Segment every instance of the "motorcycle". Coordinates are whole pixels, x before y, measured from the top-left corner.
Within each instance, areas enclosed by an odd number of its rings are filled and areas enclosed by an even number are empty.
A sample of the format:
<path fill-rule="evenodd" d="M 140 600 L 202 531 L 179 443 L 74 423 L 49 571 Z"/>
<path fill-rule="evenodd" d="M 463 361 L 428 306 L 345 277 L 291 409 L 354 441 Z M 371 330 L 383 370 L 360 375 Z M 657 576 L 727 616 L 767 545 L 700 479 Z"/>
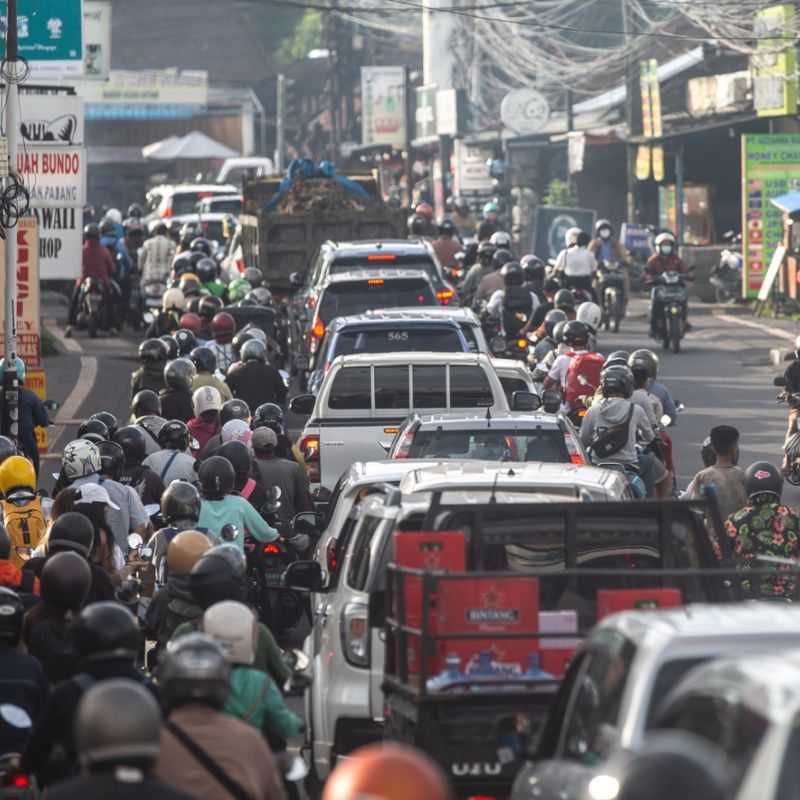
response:
<path fill-rule="evenodd" d="M 502 334 L 496 334 L 491 338 L 490 345 L 492 353 L 496 358 L 506 358 L 526 361 L 528 358 L 528 351 L 530 343 L 526 337 L 520 337 L 508 339 Z"/>
<path fill-rule="evenodd" d="M 608 262 L 601 265 L 597 271 L 598 292 L 600 296 L 602 312 L 602 318 L 601 323 L 606 330 L 612 329 L 615 333 L 619 332 L 620 324 L 625 312 L 625 280 L 619 264 L 615 262 Z"/>
<path fill-rule="evenodd" d="M 658 303 L 659 312 L 654 321 L 655 338 L 662 341 L 664 350 L 670 349 L 675 353 L 680 352 L 680 343 L 685 334 L 685 320 L 688 304 L 688 291 L 680 273 L 673 271 L 668 271 L 657 277 L 651 293 L 651 309 Z"/>
<path fill-rule="evenodd" d="M 800 431 L 787 438 L 784 444 L 784 474 L 787 482 L 794 486 L 800 486 Z M 800 409 L 800 393 L 791 393 L 785 390 L 776 398 L 778 402 L 785 402 L 791 410 Z M 785 388 L 785 380 L 783 376 L 775 377 L 773 382 L 775 386 Z"/>
<path fill-rule="evenodd" d="M 107 325 L 106 295 L 100 281 L 94 277 L 87 277 L 82 281 L 79 298 L 77 320 L 80 327 L 87 330 L 91 338 L 96 338 L 98 329 L 105 329 Z"/>
<path fill-rule="evenodd" d="M 162 297 L 166 290 L 166 283 L 161 281 L 149 281 L 143 284 L 143 298 L 145 311 L 152 311 L 161 307 Z"/>
<path fill-rule="evenodd" d="M 715 299 L 717 303 L 728 303 L 735 302 L 741 296 L 742 288 L 742 269 L 743 261 L 741 253 L 725 248 L 721 253 L 719 263 L 712 269 L 709 280 L 715 291 Z M 730 231 L 724 238 L 735 240 L 741 237 L 734 237 Z"/>
<path fill-rule="evenodd" d="M 0 756 L 0 797 L 4 800 L 34 800 L 40 795 L 34 776 L 19 771 L 20 753 L 7 753 Z M 27 711 L 21 707 L 9 703 L 5 707 L 4 716 L 16 727 L 33 727 Z"/>

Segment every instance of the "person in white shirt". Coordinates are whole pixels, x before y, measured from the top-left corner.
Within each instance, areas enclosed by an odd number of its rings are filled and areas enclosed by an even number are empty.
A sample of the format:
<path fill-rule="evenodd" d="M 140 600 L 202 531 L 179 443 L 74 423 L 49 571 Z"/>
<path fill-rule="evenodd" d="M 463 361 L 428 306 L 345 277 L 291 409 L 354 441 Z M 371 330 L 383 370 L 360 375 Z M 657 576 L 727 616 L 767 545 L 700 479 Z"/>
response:
<path fill-rule="evenodd" d="M 554 269 L 559 276 L 563 276 L 564 287 L 571 289 L 578 288 L 584 289 L 591 294 L 594 302 L 596 302 L 596 297 L 593 287 L 593 280 L 597 267 L 597 262 L 594 254 L 587 248 L 591 240 L 588 234 L 577 228 L 570 228 L 565 235 L 565 241 L 566 247 L 558 255 Z"/>
<path fill-rule="evenodd" d="M 172 261 L 175 255 L 176 248 L 175 244 L 167 235 L 167 226 L 163 223 L 158 223 L 154 230 L 154 235 L 143 243 L 139 264 L 142 285 L 150 283 L 166 282 L 171 269 Z"/>

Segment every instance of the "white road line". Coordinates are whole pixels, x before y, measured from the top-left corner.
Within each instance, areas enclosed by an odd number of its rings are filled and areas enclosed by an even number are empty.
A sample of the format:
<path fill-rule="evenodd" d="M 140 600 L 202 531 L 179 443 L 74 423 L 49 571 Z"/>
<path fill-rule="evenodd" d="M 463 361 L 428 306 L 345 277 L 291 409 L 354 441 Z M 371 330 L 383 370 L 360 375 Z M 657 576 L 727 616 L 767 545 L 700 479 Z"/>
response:
<path fill-rule="evenodd" d="M 741 318 L 742 317 L 719 313 L 713 315 L 718 319 L 730 323 L 741 325 L 755 329 L 772 336 L 793 342 L 794 343 L 796 335 L 782 329 L 771 327 L 762 323 L 757 322 Z"/>
<path fill-rule="evenodd" d="M 52 436 L 50 447 L 54 448 L 64 429 L 76 416 L 79 409 L 91 392 L 94 387 L 98 369 L 98 361 L 96 357 L 90 356 L 82 356 L 80 360 L 81 364 L 79 374 L 75 385 L 62 406 L 55 420 L 57 424 L 52 430 Z"/>
<path fill-rule="evenodd" d="M 55 324 L 49 324 L 48 326 L 56 335 L 60 343 L 68 352 L 75 353 L 82 352 L 83 349 L 79 342 L 73 338 L 66 337 L 64 329 Z"/>

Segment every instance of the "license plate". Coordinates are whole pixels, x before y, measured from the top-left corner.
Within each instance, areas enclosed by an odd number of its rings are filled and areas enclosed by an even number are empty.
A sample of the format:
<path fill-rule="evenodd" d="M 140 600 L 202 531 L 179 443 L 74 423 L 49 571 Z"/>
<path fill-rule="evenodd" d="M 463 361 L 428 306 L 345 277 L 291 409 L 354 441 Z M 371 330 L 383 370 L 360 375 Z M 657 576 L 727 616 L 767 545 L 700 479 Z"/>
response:
<path fill-rule="evenodd" d="M 279 572 L 265 572 L 264 575 L 266 585 L 270 587 L 279 587 L 283 585 L 282 578 L 282 574 Z"/>
<path fill-rule="evenodd" d="M 304 369 L 308 368 L 309 362 L 308 357 L 304 356 L 298 356 L 295 360 L 298 369 Z"/>

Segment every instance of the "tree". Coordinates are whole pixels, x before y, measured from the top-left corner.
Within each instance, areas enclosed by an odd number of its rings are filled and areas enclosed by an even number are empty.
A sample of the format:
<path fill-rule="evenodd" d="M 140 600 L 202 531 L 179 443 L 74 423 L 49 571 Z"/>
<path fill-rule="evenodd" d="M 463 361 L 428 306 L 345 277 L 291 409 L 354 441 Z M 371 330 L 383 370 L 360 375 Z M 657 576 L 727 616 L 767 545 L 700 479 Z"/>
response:
<path fill-rule="evenodd" d="M 323 22 L 322 14 L 318 11 L 312 10 L 307 10 L 297 24 L 292 34 L 285 38 L 277 53 L 277 58 L 280 63 L 286 64 L 306 58 L 309 52 L 314 49 L 320 48 L 322 44 Z"/>

